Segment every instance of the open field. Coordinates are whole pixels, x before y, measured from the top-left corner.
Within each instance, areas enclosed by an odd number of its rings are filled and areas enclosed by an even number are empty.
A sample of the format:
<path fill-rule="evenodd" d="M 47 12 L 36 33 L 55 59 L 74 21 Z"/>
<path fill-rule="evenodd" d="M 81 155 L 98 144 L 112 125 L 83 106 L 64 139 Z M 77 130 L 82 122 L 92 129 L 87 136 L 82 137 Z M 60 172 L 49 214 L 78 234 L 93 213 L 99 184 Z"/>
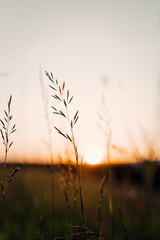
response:
<path fill-rule="evenodd" d="M 54 166 L 54 173 L 52 174 L 50 166 L 42 165 L 21 165 L 20 170 L 15 178 L 8 186 L 3 202 L 3 211 L 1 211 L 0 239 L 12 240 L 14 239 L 18 240 L 22 239 L 27 240 L 38 239 L 38 233 L 40 232 L 46 240 L 53 239 L 53 230 L 55 237 L 60 237 L 68 235 L 72 226 L 79 226 L 81 222 L 79 214 L 79 209 L 78 196 L 76 199 L 76 169 L 70 165 L 58 165 Z M 160 216 L 160 208 L 159 169 L 158 164 L 154 165 L 155 181 L 148 175 L 146 180 L 146 175 L 151 173 L 153 163 L 145 163 L 147 164 L 127 165 L 115 165 L 111 167 L 112 179 L 112 188 L 111 188 L 113 208 L 113 218 L 109 210 L 109 195 L 108 176 L 103 188 L 104 194 L 102 201 L 102 233 L 110 239 L 125 239 L 122 221 L 126 226 L 128 239 L 133 240 L 145 240 L 150 239 L 159 240 L 160 232 L 159 228 Z M 82 181 L 83 197 L 86 220 L 86 224 L 89 230 L 97 232 L 98 226 L 98 207 L 100 195 L 100 189 L 102 178 L 108 175 L 108 166 L 83 166 L 82 171 Z M 51 192 L 51 178 L 54 174 L 54 201 L 52 199 Z M 123 220 L 120 220 L 119 207 L 121 211 Z M 88 239 L 98 239 L 98 237 L 89 236 Z M 146 170 L 149 165 L 150 171 Z M 54 203 L 54 208 L 52 207 L 52 203 Z M 11 167 L 8 164 L 7 168 Z"/>
<path fill-rule="evenodd" d="M 11 104 L 12 98 L 11 94 L 8 103 L 7 110 L 4 110 L 4 120 L 0 119 L 2 129 L 0 131 L 4 148 L 4 158 L 1 162 L 0 175 L 0 240 L 30 240 L 34 239 L 45 240 L 75 240 L 81 239 L 88 240 L 92 239 L 103 240 L 117 240 L 121 239 L 128 240 L 159 240 L 160 233 L 159 229 L 160 215 L 160 188 L 159 184 L 160 180 L 160 165 L 157 156 L 157 151 L 154 144 L 147 141 L 147 150 L 145 156 L 141 155 L 136 146 L 132 149 L 138 164 L 111 164 L 111 149 L 113 146 L 111 139 L 111 127 L 107 120 L 101 116 L 101 120 L 100 127 L 107 140 L 105 165 L 86 165 L 82 164 L 84 158 L 88 163 L 95 164 L 102 161 L 102 153 L 99 147 L 92 146 L 85 151 L 84 157 L 79 153 L 74 134 L 74 128 L 79 118 L 79 113 L 78 109 L 71 118 L 69 114 L 70 107 L 73 97 L 68 89 L 65 89 L 65 81 L 61 86 L 56 78 L 55 80 L 52 73 L 45 72 L 52 85 L 49 85 L 55 95 L 51 96 L 60 104 L 58 108 L 52 105 L 53 113 L 68 122 L 69 131 L 62 130 L 54 126 L 55 130 L 72 145 L 72 149 L 63 156 L 59 156 L 55 162 L 61 161 L 61 164 L 54 165 L 51 135 L 52 134 L 47 113 L 46 118 L 48 126 L 48 140 L 47 145 L 50 156 L 50 165 L 19 164 L 21 166 L 15 166 L 8 163 L 8 156 L 9 150 L 13 143 L 9 136 L 16 131 L 16 124 L 12 124 Z"/>
<path fill-rule="evenodd" d="M 160 240 L 160 60 L 160 24 L 160 0 L 129 1 L 125 0 L 105 1 L 88 0 L 74 1 L 30 0 L 26 1 L 1 1 L 0 16 L 1 41 L 0 48 L 0 186 L 0 240 Z"/>

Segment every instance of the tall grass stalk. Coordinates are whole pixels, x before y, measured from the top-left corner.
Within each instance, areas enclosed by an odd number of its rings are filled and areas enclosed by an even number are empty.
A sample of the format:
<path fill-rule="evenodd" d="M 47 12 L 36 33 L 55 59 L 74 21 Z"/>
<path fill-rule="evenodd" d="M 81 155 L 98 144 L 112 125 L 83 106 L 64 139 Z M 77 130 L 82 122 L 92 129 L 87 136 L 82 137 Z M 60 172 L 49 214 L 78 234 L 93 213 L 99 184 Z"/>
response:
<path fill-rule="evenodd" d="M 14 133 L 16 130 L 16 126 L 14 123 L 11 128 L 11 125 L 10 127 L 11 121 L 13 117 L 11 114 L 11 105 L 12 97 L 11 95 L 8 102 L 8 106 L 6 111 L 5 109 L 4 112 L 5 115 L 3 121 L 1 118 L 0 120 L 1 126 L 2 128 L 0 130 L 3 143 L 4 147 L 4 158 L 2 166 L 2 171 L 1 188 L 2 191 L 1 198 L 2 199 L 5 193 L 6 188 L 7 186 L 12 180 L 14 176 L 19 169 L 17 166 L 15 169 L 10 169 L 7 175 L 8 176 L 5 176 L 6 164 L 8 156 L 9 149 L 10 149 L 13 143 L 13 141 L 10 141 L 10 135 Z"/>
<path fill-rule="evenodd" d="M 54 127 L 57 131 L 58 133 L 71 142 L 73 147 L 75 159 L 77 165 L 78 173 L 78 177 L 79 195 L 80 199 L 81 213 L 82 223 L 85 233 L 85 239 L 87 239 L 86 232 L 86 224 L 84 207 L 83 200 L 82 192 L 81 175 L 81 162 L 79 162 L 79 156 L 77 146 L 74 135 L 74 127 L 79 117 L 79 115 L 78 111 L 75 113 L 73 119 L 70 119 L 69 113 L 68 111 L 69 105 L 72 101 L 73 100 L 73 96 L 70 96 L 70 92 L 69 90 L 65 90 L 65 82 L 63 82 L 62 87 L 59 83 L 57 79 L 55 80 L 52 73 L 48 74 L 50 73 L 46 72 L 47 77 L 48 77 L 51 82 L 51 85 L 48 86 L 53 90 L 54 94 L 51 96 L 63 105 L 64 111 L 63 113 L 63 110 L 59 110 L 56 108 L 52 106 L 52 107 L 54 111 L 53 113 L 57 115 L 59 115 L 67 120 L 69 124 L 70 130 L 70 135 L 62 132 L 61 130 L 56 127 Z"/>
<path fill-rule="evenodd" d="M 108 176 L 109 186 L 109 209 L 111 217 L 112 233 L 112 240 L 114 240 L 114 229 L 115 231 L 114 222 L 113 207 L 112 191 L 112 174 L 111 167 L 110 158 L 110 154 L 111 138 L 111 131 L 109 131 L 108 139 L 107 148 L 107 154 L 108 166 L 108 170 L 109 178 Z"/>
<path fill-rule="evenodd" d="M 121 210 L 119 207 L 119 214 L 122 225 L 123 229 L 124 235 L 125 240 L 128 240 L 128 235 L 127 228 L 124 222 Z"/>
<path fill-rule="evenodd" d="M 63 189 L 64 196 L 65 198 L 67 212 L 68 222 L 68 226 L 70 230 L 71 228 L 71 210 L 69 198 L 69 189 L 70 181 L 69 183 L 70 177 L 70 173 L 68 167 L 66 170 L 62 164 L 60 164 L 61 172 L 61 181 Z"/>
<path fill-rule="evenodd" d="M 112 135 L 111 128 L 111 119 L 108 113 L 105 102 L 103 96 L 102 98 L 102 102 L 101 100 L 102 107 L 101 111 L 103 112 L 99 114 L 99 120 L 98 125 L 105 137 L 106 141 L 107 156 L 108 174 L 108 187 L 109 185 L 108 194 L 109 207 L 109 211 L 111 218 L 111 222 L 112 230 L 111 228 L 112 236 L 112 240 L 114 240 L 114 233 L 115 229 L 114 224 L 113 205 L 112 192 L 112 173 L 111 168 L 110 153 L 112 145 L 111 142 L 111 133 Z"/>
<path fill-rule="evenodd" d="M 106 174 L 102 179 L 100 187 L 100 194 L 98 208 L 98 232 L 97 234 L 99 238 L 97 239 L 101 240 L 102 228 L 102 204 L 103 198 L 104 186 L 107 179 L 107 178 Z"/>
<path fill-rule="evenodd" d="M 49 116 L 48 109 L 49 102 L 48 95 L 45 88 L 43 81 L 42 74 L 42 70 L 40 67 L 39 76 L 40 83 L 41 89 L 41 93 L 43 102 L 44 114 L 44 115 L 46 122 L 48 133 L 48 141 L 46 142 L 47 148 L 48 146 L 49 157 L 51 165 L 51 206 L 52 218 L 52 222 L 53 226 L 52 231 L 53 237 L 55 233 L 55 212 L 54 205 L 55 207 L 54 194 L 54 170 L 53 155 L 53 151 L 52 144 L 53 146 L 52 139 L 52 134 L 51 121 Z"/>
<path fill-rule="evenodd" d="M 7 109 L 8 110 L 4 110 L 4 120 L 0 119 L 1 127 L 0 129 L 2 141 L 4 146 L 4 158 L 1 169 L 2 171 L 2 176 L 0 181 L 1 187 L 0 198 L 0 202 L 1 220 L 1 224 L 4 223 L 4 196 L 8 185 L 13 179 L 16 173 L 18 172 L 19 168 L 20 167 L 15 167 L 10 169 L 6 175 L 7 168 L 6 170 L 6 165 L 8 157 L 8 154 L 9 150 L 13 144 L 13 141 L 10 141 L 10 135 L 14 133 L 16 130 L 16 126 L 14 123 L 11 127 L 11 121 L 13 117 L 11 113 L 11 107 L 12 95 L 11 95 L 8 102 Z"/>

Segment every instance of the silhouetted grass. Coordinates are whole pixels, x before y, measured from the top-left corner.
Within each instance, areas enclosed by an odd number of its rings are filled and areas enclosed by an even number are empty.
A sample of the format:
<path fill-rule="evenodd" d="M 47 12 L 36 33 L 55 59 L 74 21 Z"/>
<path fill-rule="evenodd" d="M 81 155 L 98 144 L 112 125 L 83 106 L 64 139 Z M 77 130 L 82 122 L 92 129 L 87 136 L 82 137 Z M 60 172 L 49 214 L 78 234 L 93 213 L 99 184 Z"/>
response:
<path fill-rule="evenodd" d="M 61 240 L 86 239 L 109 240 L 113 239 L 138 240 L 159 240 L 160 204 L 160 189 L 159 185 L 160 177 L 160 165 L 156 158 L 155 149 L 153 144 L 148 144 L 148 157 L 146 160 L 141 153 L 140 161 L 136 164 L 113 165 L 110 161 L 111 135 L 110 125 L 106 122 L 106 132 L 104 132 L 107 140 L 106 148 L 107 154 L 106 165 L 88 166 L 90 165 L 82 165 L 82 159 L 79 153 L 74 134 L 74 128 L 79 117 L 79 113 L 77 110 L 71 118 L 69 114 L 69 107 L 73 97 L 68 90 L 65 83 L 59 84 L 58 80 L 54 79 L 53 74 L 46 73 L 51 83 L 50 87 L 53 92 L 52 97 L 59 103 L 58 108 L 52 105 L 53 113 L 68 121 L 70 132 L 63 131 L 56 126 L 54 127 L 56 131 L 70 143 L 74 154 L 66 154 L 67 164 L 53 164 L 52 144 L 49 140 L 49 148 L 51 159 L 51 165 L 21 165 L 21 170 L 15 179 L 14 186 L 10 183 L 13 179 L 19 168 L 7 163 L 8 152 L 13 143 L 10 139 L 10 135 L 16 131 L 15 123 L 11 128 L 10 125 L 12 119 L 11 110 L 11 105 L 12 97 L 9 98 L 7 110 L 4 110 L 4 120 L 0 119 L 1 125 L 0 129 L 2 142 L 4 146 L 4 158 L 1 164 L 0 175 L 1 173 L 1 210 L 0 233 L 0 240 L 6 239 L 9 240 L 14 239 L 18 240 L 22 239 L 27 240 L 37 239 L 42 240 Z M 51 133 L 50 129 L 48 116 L 46 114 L 46 118 L 48 126 L 49 138 Z M 54 195 L 53 192 L 53 177 L 51 182 L 49 173 L 54 169 L 51 176 L 54 177 Z M 136 147 L 136 153 L 140 154 Z M 106 119 L 101 118 L 102 122 Z"/>
<path fill-rule="evenodd" d="M 3 229 L 0 229 L 1 235 L 4 230 L 7 236 L 7 239 L 21 239 L 28 240 L 37 239 L 37 233 L 41 232 L 45 240 L 53 239 L 52 232 L 52 214 L 50 206 L 51 202 L 51 193 L 50 189 L 51 185 L 50 176 L 50 166 L 30 165 L 21 165 L 21 170 L 14 180 L 13 184 L 8 185 L 5 196 L 4 221 Z M 146 201 L 146 190 L 143 181 L 137 181 L 135 172 L 142 175 L 143 165 L 140 173 L 138 165 L 111 165 L 111 170 L 114 177 L 112 189 L 112 193 L 115 209 L 115 239 L 124 239 L 124 233 L 119 214 L 119 207 L 121 210 L 124 222 L 127 227 L 128 239 L 133 240 L 145 240 L 149 232 L 152 237 L 152 239 L 159 240 L 160 204 L 159 206 L 160 196 L 160 191 L 155 189 L 152 193 L 151 198 L 152 203 L 148 212 Z M 87 227 L 94 232 L 97 232 L 98 216 L 97 206 L 99 202 L 99 195 L 101 180 L 104 175 L 109 170 L 104 166 L 90 167 L 92 166 L 82 166 L 82 184 L 84 199 Z M 68 235 L 68 213 L 66 207 L 66 203 L 61 180 L 61 174 L 62 168 L 68 168 L 68 166 L 56 165 L 55 170 L 55 237 L 64 236 Z M 109 186 L 107 180 L 103 189 L 103 199 L 101 209 L 101 224 L 104 235 L 110 239 L 112 226 L 110 221 L 108 204 L 106 204 L 108 197 Z M 71 188 L 69 188 L 68 196 L 70 201 L 71 210 L 71 222 L 78 226 L 79 226 L 79 212 L 75 206 Z M 116 170 L 121 168 L 121 172 L 124 177 L 120 179 Z M 76 178 L 78 174 L 73 170 Z M 7 170 L 12 166 L 6 166 Z M 94 236 L 89 236 L 90 240 Z M 150 224 L 151 229 L 147 227 Z M 157 183 L 155 183 L 156 188 Z"/>

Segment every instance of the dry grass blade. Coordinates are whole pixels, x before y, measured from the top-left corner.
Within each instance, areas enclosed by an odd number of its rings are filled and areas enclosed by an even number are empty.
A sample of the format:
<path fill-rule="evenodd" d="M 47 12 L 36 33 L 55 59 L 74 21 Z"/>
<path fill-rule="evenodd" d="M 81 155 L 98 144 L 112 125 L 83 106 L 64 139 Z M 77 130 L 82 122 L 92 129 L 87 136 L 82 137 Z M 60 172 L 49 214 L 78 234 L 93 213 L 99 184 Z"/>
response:
<path fill-rule="evenodd" d="M 69 98 L 69 90 L 67 90 L 67 101 Z"/>
<path fill-rule="evenodd" d="M 77 116 L 74 122 L 74 126 L 79 118 L 79 116 Z"/>
<path fill-rule="evenodd" d="M 65 82 L 63 82 L 62 91 L 64 91 L 65 87 Z"/>
<path fill-rule="evenodd" d="M 66 115 L 61 111 L 60 110 L 60 114 L 64 117 L 66 118 Z"/>
<path fill-rule="evenodd" d="M 73 96 L 72 96 L 69 101 L 69 105 L 73 99 Z"/>
<path fill-rule="evenodd" d="M 54 86 L 49 85 L 49 87 L 56 91 L 56 88 L 52 87 Z"/>
<path fill-rule="evenodd" d="M 100 187 L 100 194 L 98 208 L 98 235 L 100 236 L 102 231 L 101 227 L 102 215 L 102 204 L 103 198 L 104 186 L 107 179 L 107 176 L 104 176 L 102 179 Z"/>
<path fill-rule="evenodd" d="M 68 136 L 67 136 L 63 133 L 57 128 L 54 126 L 54 127 L 58 132 L 60 134 L 67 139 L 69 139 Z"/>
<path fill-rule="evenodd" d="M 74 121 L 77 117 L 78 113 L 78 111 L 77 111 L 74 117 Z"/>
<path fill-rule="evenodd" d="M 15 175 L 20 169 L 19 167 L 14 168 L 16 169 L 12 169 L 12 171 L 9 171 L 7 178 L 7 184 L 12 181 Z"/>
<path fill-rule="evenodd" d="M 128 235 L 126 226 L 123 219 L 121 210 L 119 207 L 119 212 L 120 218 L 122 225 L 124 233 L 125 239 L 126 240 L 128 240 Z"/>
<path fill-rule="evenodd" d="M 8 104 L 9 113 L 10 112 L 11 100 L 12 100 L 12 96 L 11 94 Z"/>
<path fill-rule="evenodd" d="M 44 239 L 41 233 L 39 231 L 38 235 L 38 239 L 40 240 L 44 240 Z"/>
<path fill-rule="evenodd" d="M 69 142 L 72 142 L 72 140 L 68 134 L 66 134 L 67 138 L 71 141 Z"/>

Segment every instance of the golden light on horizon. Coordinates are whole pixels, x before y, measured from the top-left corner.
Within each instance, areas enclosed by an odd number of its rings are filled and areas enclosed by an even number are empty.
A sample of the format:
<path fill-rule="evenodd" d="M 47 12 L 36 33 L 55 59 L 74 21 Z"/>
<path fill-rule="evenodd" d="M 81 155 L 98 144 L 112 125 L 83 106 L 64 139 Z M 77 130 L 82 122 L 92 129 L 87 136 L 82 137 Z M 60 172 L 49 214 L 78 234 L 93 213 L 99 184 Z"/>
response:
<path fill-rule="evenodd" d="M 86 150 L 84 154 L 84 160 L 86 163 L 94 165 L 97 164 L 101 163 L 103 157 L 102 150 L 97 146 L 89 146 Z"/>

